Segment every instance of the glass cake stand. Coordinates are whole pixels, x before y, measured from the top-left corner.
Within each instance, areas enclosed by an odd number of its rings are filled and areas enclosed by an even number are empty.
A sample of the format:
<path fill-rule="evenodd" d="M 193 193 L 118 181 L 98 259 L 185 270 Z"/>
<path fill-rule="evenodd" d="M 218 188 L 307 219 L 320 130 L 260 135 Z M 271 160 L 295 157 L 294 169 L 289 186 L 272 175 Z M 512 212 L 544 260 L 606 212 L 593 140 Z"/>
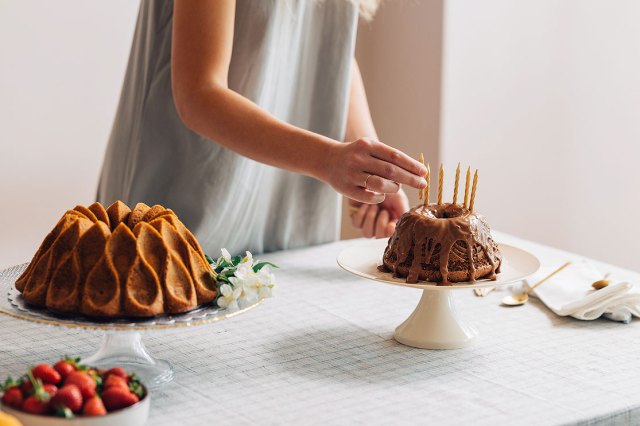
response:
<path fill-rule="evenodd" d="M 439 286 L 434 283 L 421 282 L 414 284 L 406 283 L 405 279 L 393 277 L 392 274 L 379 271 L 376 267 L 382 262 L 382 258 L 388 239 L 371 240 L 365 245 L 361 244 L 346 248 L 338 255 L 337 262 L 345 270 L 358 276 L 378 282 L 423 290 L 422 297 L 411 315 L 395 329 L 394 338 L 401 344 L 424 349 L 454 349 L 466 347 L 474 343 L 478 334 L 477 329 L 466 321 L 456 305 L 454 295 L 455 290 L 488 287 L 495 287 L 523 280 L 538 270 L 540 263 L 534 255 L 522 249 L 504 244 L 498 244 L 504 259 L 496 281 L 479 280 L 474 283 L 458 283 L 448 286 Z"/>
<path fill-rule="evenodd" d="M 141 332 L 189 327 L 213 323 L 239 315 L 252 309 L 260 304 L 263 299 L 241 310 L 230 312 L 213 304 L 207 305 L 184 314 L 170 315 L 141 319 L 98 320 L 82 316 L 64 316 L 45 309 L 36 308 L 27 304 L 19 291 L 15 289 L 15 282 L 29 264 L 27 263 L 0 270 L 0 313 L 22 320 L 53 326 L 99 331 L 104 334 L 97 353 L 83 359 L 83 363 L 100 368 L 119 366 L 128 371 L 134 371 L 149 388 L 156 389 L 171 381 L 174 376 L 174 369 L 169 361 L 154 358 L 146 348 L 142 340 Z"/>

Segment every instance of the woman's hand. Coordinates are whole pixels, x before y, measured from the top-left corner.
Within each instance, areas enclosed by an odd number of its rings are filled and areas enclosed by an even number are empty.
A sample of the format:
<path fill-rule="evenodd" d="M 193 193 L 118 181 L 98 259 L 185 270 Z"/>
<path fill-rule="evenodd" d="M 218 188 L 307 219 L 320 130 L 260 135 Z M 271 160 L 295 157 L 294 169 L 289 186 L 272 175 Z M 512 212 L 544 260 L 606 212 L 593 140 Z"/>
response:
<path fill-rule="evenodd" d="M 388 195 L 381 204 L 364 204 L 353 200 L 349 200 L 349 206 L 359 208 L 351 216 L 352 225 L 361 230 L 364 237 L 369 238 L 374 237 L 379 238 L 390 237 L 395 230 L 395 226 L 397 221 L 402 214 L 409 210 L 409 205 L 407 197 L 401 188 L 397 193 Z"/>
<path fill-rule="evenodd" d="M 362 203 L 375 204 L 383 202 L 386 194 L 396 194 L 400 189 L 399 184 L 405 184 L 420 189 L 426 187 L 426 181 L 424 177 L 427 171 L 424 165 L 398 150 L 373 139 L 361 138 L 353 142 L 333 145 L 328 156 L 323 179 L 339 192 L 351 199 Z"/>

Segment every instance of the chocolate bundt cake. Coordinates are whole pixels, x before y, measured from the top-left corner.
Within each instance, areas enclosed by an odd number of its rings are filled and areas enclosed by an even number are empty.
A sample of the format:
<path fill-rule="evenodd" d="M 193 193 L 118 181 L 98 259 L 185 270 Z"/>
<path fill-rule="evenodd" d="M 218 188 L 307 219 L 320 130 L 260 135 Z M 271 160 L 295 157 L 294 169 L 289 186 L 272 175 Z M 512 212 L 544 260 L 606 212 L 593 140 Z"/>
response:
<path fill-rule="evenodd" d="M 15 285 L 29 304 L 63 313 L 77 313 L 95 317 L 144 317 L 185 312 L 216 300 L 217 288 L 208 263 L 196 239 L 172 211 L 158 205 L 151 207 L 139 202 L 133 210 L 118 200 L 106 209 L 98 202 L 87 207 L 79 206 L 66 212 L 53 229 L 46 237 L 30 263 Z"/>
<path fill-rule="evenodd" d="M 483 278 L 494 280 L 500 271 L 502 256 L 491 234 L 490 228 L 483 216 L 468 210 L 459 204 L 441 204 L 421 205 L 407 212 L 398 219 L 395 231 L 388 243 L 383 256 L 383 263 L 379 268 L 383 271 L 392 273 L 398 277 L 406 277 L 407 283 L 415 283 L 420 280 L 434 282 L 441 286 L 456 282 L 471 282 Z"/>

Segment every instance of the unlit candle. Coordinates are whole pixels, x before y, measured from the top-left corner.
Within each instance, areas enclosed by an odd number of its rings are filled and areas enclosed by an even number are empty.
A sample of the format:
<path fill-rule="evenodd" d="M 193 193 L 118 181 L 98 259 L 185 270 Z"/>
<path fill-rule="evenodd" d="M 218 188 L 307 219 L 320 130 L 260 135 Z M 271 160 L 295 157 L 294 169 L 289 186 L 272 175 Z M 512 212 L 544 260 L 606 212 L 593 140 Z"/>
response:
<path fill-rule="evenodd" d="M 473 212 L 476 193 L 477 184 L 478 180 L 478 171 L 477 168 L 474 175 L 473 184 L 471 195 L 471 198 L 469 208 L 470 211 Z"/>
<path fill-rule="evenodd" d="M 457 200 L 458 190 L 459 181 L 460 169 L 460 163 L 458 163 L 455 176 L 454 189 L 453 200 L 453 204 L 456 204 Z"/>

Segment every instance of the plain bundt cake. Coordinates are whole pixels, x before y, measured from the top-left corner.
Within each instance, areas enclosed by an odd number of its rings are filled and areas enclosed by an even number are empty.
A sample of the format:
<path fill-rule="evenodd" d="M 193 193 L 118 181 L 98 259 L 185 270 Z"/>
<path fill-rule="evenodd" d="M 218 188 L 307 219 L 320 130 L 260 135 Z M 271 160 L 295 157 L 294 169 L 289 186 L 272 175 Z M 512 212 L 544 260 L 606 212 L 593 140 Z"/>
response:
<path fill-rule="evenodd" d="M 15 283 L 27 303 L 64 313 L 79 313 L 94 317 L 144 317 L 185 312 L 216 300 L 217 288 L 208 263 L 196 239 L 172 211 L 158 205 L 151 207 L 139 202 L 133 210 L 118 200 L 107 209 L 97 202 L 87 207 L 79 206 L 66 212 L 42 243 L 28 267 Z"/>
<path fill-rule="evenodd" d="M 425 206 L 421 205 L 403 214 L 397 222 L 395 231 L 388 243 L 383 256 L 383 264 L 379 267 L 381 271 L 390 272 L 399 277 L 406 277 L 407 283 L 415 283 L 419 280 L 437 282 L 441 285 L 448 285 L 453 282 L 473 281 L 483 278 L 495 280 L 501 266 L 502 256 L 491 235 L 490 228 L 484 217 L 471 211 L 459 204 L 437 204 Z"/>

